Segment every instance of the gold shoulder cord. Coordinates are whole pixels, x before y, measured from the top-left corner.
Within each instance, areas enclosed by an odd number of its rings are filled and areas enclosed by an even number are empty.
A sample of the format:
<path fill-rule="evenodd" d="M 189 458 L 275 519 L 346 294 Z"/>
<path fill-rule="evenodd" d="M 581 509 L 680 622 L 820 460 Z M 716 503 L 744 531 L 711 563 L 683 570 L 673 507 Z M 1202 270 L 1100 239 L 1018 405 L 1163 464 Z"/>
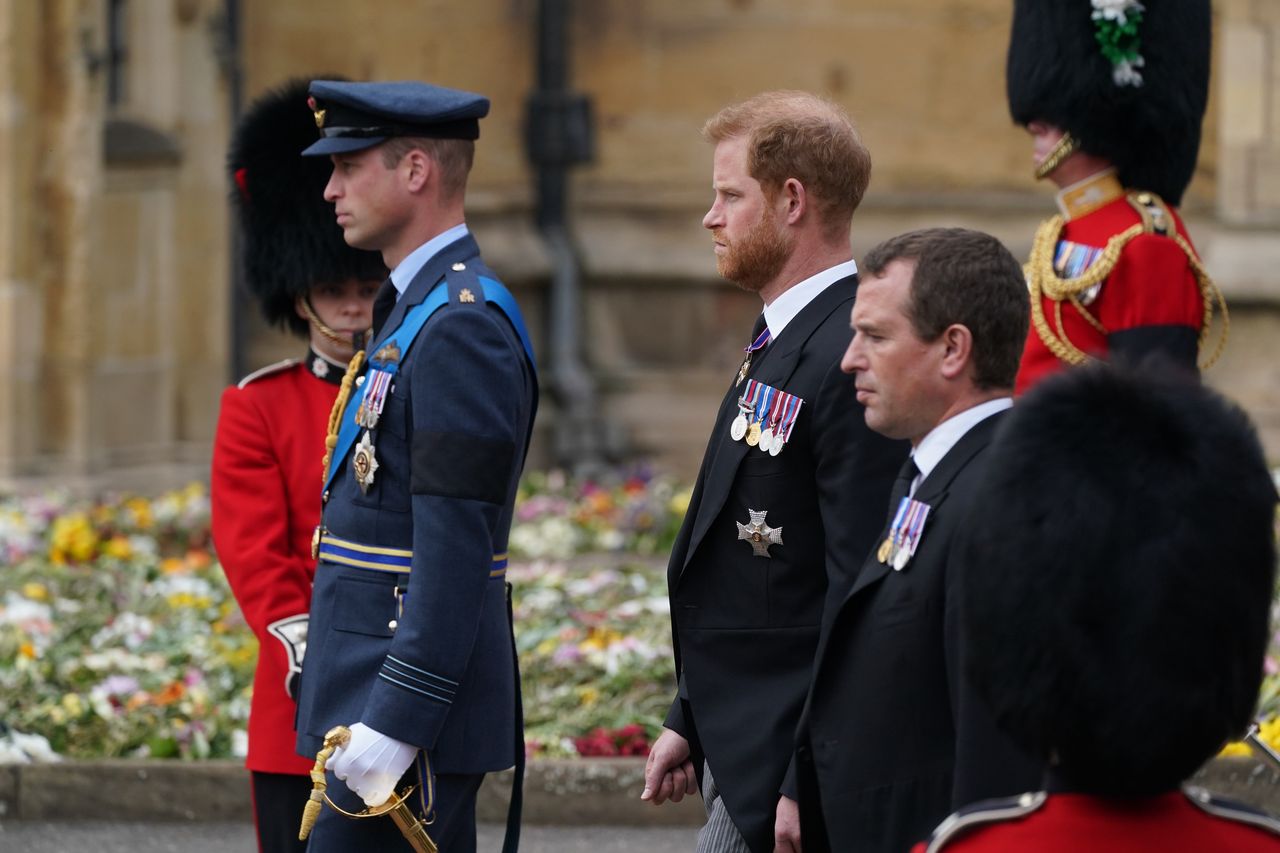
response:
<path fill-rule="evenodd" d="M 1060 278 L 1054 267 L 1054 256 L 1064 223 L 1062 215 L 1054 216 L 1040 225 L 1035 236 L 1030 257 L 1024 268 L 1030 294 L 1032 324 L 1043 343 L 1058 359 L 1071 364 L 1082 364 L 1091 358 L 1068 339 L 1062 321 L 1062 303 L 1069 302 L 1084 320 L 1104 335 L 1108 332 L 1080 301 L 1082 294 L 1104 280 L 1112 271 L 1126 245 L 1138 236 L 1157 232 L 1156 220 L 1163 221 L 1168 229 L 1166 234 L 1184 252 L 1202 295 L 1204 310 L 1198 345 L 1202 353 L 1210 336 L 1215 306 L 1221 309 L 1222 328 L 1212 354 L 1198 366 L 1205 371 L 1217 361 L 1226 345 L 1229 332 L 1229 317 L 1224 297 L 1203 266 L 1192 247 L 1177 231 L 1172 217 L 1161 199 L 1151 193 L 1127 193 L 1128 200 L 1143 220 L 1109 239 L 1100 257 L 1077 278 Z M 1054 302 L 1054 319 L 1058 330 L 1052 328 L 1044 313 L 1042 296 Z"/>
<path fill-rule="evenodd" d="M 333 407 L 329 416 L 323 461 L 322 478 L 322 487 L 328 480 L 328 474 L 333 453 L 337 444 L 342 415 L 350 398 L 356 375 L 364 365 L 365 352 L 361 350 L 356 352 L 349 363 Z"/>

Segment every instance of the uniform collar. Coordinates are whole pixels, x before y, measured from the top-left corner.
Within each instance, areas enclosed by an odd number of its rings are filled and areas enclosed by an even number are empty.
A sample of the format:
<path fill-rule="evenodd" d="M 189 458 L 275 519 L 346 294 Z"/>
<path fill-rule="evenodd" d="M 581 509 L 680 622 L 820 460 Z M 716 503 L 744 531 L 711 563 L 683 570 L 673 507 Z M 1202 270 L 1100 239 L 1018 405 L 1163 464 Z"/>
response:
<path fill-rule="evenodd" d="M 1055 198 L 1062 214 L 1068 221 L 1081 218 L 1107 205 L 1124 195 L 1125 191 L 1116 174 L 1115 169 L 1106 169 L 1060 190 Z"/>
<path fill-rule="evenodd" d="M 315 377 L 331 384 L 340 385 L 346 370 L 346 365 L 320 354 L 313 348 L 309 348 L 306 360 L 307 370 Z"/>
<path fill-rule="evenodd" d="M 442 249 L 466 236 L 470 232 L 464 222 L 435 236 L 409 254 L 390 272 L 390 278 L 397 291 L 397 300 L 402 296 L 420 270 Z"/>
<path fill-rule="evenodd" d="M 857 264 L 852 259 L 822 271 L 790 287 L 769 304 L 765 306 L 763 311 L 771 340 L 776 340 L 787 325 L 818 295 L 831 285 L 837 281 L 857 274 Z"/>
<path fill-rule="evenodd" d="M 965 410 L 949 418 L 938 425 L 926 435 L 911 453 L 920 472 L 912 483 L 910 493 L 914 495 L 916 487 L 925 480 L 937 465 L 968 431 L 985 419 L 1012 406 L 1012 398 L 1000 397 Z"/>

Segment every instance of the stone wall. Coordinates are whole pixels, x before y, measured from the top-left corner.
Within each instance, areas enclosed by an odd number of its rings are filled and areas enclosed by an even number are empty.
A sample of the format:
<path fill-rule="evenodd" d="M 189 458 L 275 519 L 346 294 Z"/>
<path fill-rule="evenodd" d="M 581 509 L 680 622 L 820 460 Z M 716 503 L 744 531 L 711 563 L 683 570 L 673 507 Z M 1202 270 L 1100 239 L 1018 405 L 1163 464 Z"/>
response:
<path fill-rule="evenodd" d="M 244 102 L 292 76 L 330 72 L 357 78 L 421 78 L 485 92 L 492 98 L 470 191 L 470 219 L 489 260 L 525 300 L 538 349 L 545 351 L 546 253 L 530 223 L 531 180 L 521 147 L 524 100 L 533 80 L 535 0 L 279 0 L 241 3 L 241 50 L 229 53 L 222 0 L 125 0 L 127 57 L 122 99 L 108 104 L 107 0 L 45 0 L 0 6 L 0 349 L 0 483 L 39 475 L 83 482 L 150 483 L 199 475 L 207 461 L 220 387 L 231 378 L 230 245 L 223 164 L 230 121 L 232 72 L 240 70 Z M 1052 210 L 1051 192 L 1030 179 L 1028 141 L 1006 116 L 1003 73 L 1010 0 L 582 0 L 572 14 L 572 78 L 593 99 L 597 120 L 596 159 L 573 175 L 573 224 L 584 266 L 584 340 L 617 445 L 692 477 L 712 415 L 756 308 L 753 299 L 717 281 L 701 217 L 710 196 L 710 150 L 698 137 L 703 120 L 725 103 L 767 88 L 802 87 L 833 97 L 854 115 L 876 160 L 872 186 L 855 222 L 855 251 L 909 227 L 952 223 L 991 230 L 1022 256 L 1038 220 Z M 1200 163 L 1185 205 L 1196 242 L 1233 303 L 1232 343 L 1210 380 L 1244 403 L 1262 423 L 1272 453 L 1280 457 L 1280 378 L 1271 353 L 1280 301 L 1273 273 L 1280 258 L 1280 89 L 1280 5 L 1254 0 L 1218 0 L 1215 78 Z M 246 369 L 298 353 L 299 345 L 246 316 Z M 556 416 L 550 403 L 542 410 L 544 429 Z M 533 458 L 549 458 L 542 441 Z"/>

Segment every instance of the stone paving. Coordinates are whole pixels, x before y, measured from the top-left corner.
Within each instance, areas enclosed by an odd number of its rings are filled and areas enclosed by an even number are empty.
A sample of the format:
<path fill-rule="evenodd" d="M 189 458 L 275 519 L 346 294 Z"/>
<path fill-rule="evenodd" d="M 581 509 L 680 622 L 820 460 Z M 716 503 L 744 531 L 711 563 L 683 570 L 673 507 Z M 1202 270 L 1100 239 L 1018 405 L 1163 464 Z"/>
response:
<path fill-rule="evenodd" d="M 0 853 L 166 853 L 253 853 L 256 847 L 251 826 L 243 822 L 167 823 L 126 822 L 60 822 L 0 820 Z M 688 853 L 694 849 L 697 828 L 677 827 L 524 826 L 521 837 L 520 853 Z M 478 851 L 500 851 L 504 827 L 496 824 L 481 824 L 478 834 Z"/>

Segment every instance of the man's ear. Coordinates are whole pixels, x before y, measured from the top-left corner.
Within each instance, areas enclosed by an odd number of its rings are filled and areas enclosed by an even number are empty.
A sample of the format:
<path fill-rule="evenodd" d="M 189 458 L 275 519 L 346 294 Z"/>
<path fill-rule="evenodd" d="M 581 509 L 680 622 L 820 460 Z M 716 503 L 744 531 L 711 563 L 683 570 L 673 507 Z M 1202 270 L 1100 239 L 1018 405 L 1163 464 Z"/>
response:
<path fill-rule="evenodd" d="M 398 168 L 405 170 L 408 189 L 412 192 L 419 192 L 432 180 L 435 167 L 434 161 L 422 149 L 414 148 L 407 152 L 401 161 Z"/>
<path fill-rule="evenodd" d="M 954 379 L 961 376 L 972 365 L 973 353 L 973 336 L 968 327 L 961 324 L 953 324 L 944 330 L 941 336 L 944 348 L 941 370 L 945 378 Z"/>
<path fill-rule="evenodd" d="M 794 225 L 802 218 L 807 210 L 807 193 L 803 184 L 795 178 L 788 178 L 784 183 L 779 193 L 779 206 L 785 205 L 783 212 L 786 224 Z"/>

